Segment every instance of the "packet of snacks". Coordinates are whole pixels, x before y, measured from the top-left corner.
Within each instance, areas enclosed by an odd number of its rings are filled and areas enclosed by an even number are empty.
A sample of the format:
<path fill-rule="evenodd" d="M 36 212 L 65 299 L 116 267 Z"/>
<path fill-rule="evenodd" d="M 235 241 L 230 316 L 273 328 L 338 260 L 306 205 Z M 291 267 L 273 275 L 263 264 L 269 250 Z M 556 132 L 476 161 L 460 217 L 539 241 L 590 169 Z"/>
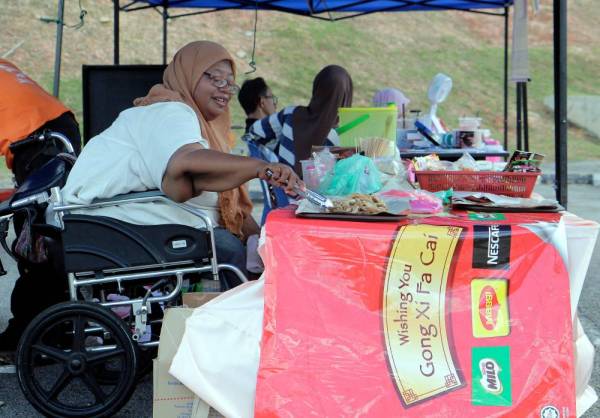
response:
<path fill-rule="evenodd" d="M 437 165 L 440 160 L 438 154 L 431 154 L 421 157 L 413 157 L 413 165 L 416 171 L 422 171 L 431 170 L 431 165 Z"/>
<path fill-rule="evenodd" d="M 456 171 L 460 168 L 453 162 L 440 160 L 437 154 L 431 154 L 423 157 L 415 157 L 413 161 L 416 171 Z"/>

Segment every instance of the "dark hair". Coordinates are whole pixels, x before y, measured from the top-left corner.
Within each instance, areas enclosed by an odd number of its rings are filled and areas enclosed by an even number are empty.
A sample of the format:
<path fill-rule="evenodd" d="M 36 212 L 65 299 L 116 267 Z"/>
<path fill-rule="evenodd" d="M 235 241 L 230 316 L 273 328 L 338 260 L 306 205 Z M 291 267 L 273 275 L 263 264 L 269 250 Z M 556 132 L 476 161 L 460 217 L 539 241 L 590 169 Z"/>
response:
<path fill-rule="evenodd" d="M 261 76 L 257 78 L 244 81 L 238 94 L 238 99 L 246 114 L 249 114 L 255 111 L 260 101 L 260 97 L 267 94 L 268 87 L 265 81 Z"/>

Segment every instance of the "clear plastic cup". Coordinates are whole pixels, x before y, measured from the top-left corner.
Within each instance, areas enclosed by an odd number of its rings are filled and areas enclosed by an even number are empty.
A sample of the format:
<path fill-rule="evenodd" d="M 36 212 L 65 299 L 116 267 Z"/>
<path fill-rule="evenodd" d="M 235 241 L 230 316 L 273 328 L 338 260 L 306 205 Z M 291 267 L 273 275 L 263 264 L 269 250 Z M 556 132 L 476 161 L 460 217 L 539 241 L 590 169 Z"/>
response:
<path fill-rule="evenodd" d="M 303 180 L 307 188 L 314 191 L 318 189 L 320 182 L 318 171 L 315 165 L 314 160 L 301 160 Z"/>

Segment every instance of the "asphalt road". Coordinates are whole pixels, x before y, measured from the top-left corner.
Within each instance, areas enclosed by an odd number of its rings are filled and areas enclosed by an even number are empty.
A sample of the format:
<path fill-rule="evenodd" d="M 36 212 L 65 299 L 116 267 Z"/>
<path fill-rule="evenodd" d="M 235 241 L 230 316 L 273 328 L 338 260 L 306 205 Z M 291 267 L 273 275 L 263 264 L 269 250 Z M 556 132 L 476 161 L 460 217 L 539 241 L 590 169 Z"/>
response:
<path fill-rule="evenodd" d="M 596 350 L 600 349 L 600 282 L 600 245 L 597 245 L 593 256 L 579 304 L 579 315 L 585 331 Z M 41 416 L 31 407 L 21 392 L 14 374 L 2 373 L 0 377 L 0 400 L 5 403 L 0 409 L 0 417 L 25 417 L 29 418 Z M 600 188 L 586 185 L 569 185 L 569 210 L 583 218 L 600 222 Z M 126 406 L 121 410 L 117 417 L 152 417 L 152 381 L 151 376 L 147 376 L 139 383 L 133 396 Z M 0 301 L 0 329 L 4 328 L 10 315 L 9 308 L 10 293 L 16 277 L 15 266 L 2 251 L 2 261 L 9 272 L 8 276 L 0 277 Z M 600 356 L 596 355 L 591 382 L 596 391 L 600 395 Z M 590 418 L 600 417 L 600 403 L 596 403 L 583 417 Z M 549 186 L 541 185 L 535 190 L 546 196 L 553 197 L 553 193 Z M 258 207 L 255 213 L 259 213 Z"/>

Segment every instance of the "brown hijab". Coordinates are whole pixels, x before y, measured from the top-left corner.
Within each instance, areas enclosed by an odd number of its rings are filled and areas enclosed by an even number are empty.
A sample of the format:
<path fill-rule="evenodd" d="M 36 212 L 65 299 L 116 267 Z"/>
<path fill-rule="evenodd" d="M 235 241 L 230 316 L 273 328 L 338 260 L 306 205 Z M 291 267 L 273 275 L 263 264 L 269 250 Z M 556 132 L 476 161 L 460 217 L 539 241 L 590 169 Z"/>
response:
<path fill-rule="evenodd" d="M 229 61 L 235 75 L 235 64 L 229 53 L 219 44 L 208 41 L 197 41 L 188 44 L 179 50 L 165 70 L 163 76 L 163 83 L 155 85 L 151 88 L 147 96 L 135 99 L 134 106 L 144 106 L 159 102 L 176 101 L 185 103 L 194 110 L 200 123 L 202 136 L 208 140 L 211 149 L 227 153 L 231 152 L 231 117 L 228 110 L 212 121 L 207 121 L 203 116 L 193 98 L 193 93 L 197 84 L 205 71 L 215 64 L 223 60 Z M 220 193 L 218 201 L 220 210 L 221 223 L 231 232 L 236 235 L 242 237 L 242 225 L 246 217 L 250 216 L 252 204 L 245 188 L 241 187 Z"/>
<path fill-rule="evenodd" d="M 352 80 L 349 74 L 343 67 L 336 65 L 330 65 L 323 68 L 314 79 L 312 97 L 308 107 L 299 106 L 295 109 L 292 119 L 295 150 L 295 171 L 301 174 L 300 161 L 309 158 L 312 145 L 323 145 L 330 130 L 335 127 L 338 119 L 338 107 L 348 107 L 352 106 L 353 88 Z"/>

